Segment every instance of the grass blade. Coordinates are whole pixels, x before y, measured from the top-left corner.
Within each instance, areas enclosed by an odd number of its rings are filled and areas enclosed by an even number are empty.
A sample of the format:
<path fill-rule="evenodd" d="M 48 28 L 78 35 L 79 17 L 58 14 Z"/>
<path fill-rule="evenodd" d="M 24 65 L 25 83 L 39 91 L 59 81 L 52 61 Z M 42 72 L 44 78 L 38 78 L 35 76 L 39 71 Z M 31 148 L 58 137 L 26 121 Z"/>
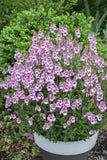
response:
<path fill-rule="evenodd" d="M 90 11 L 89 7 L 88 2 L 87 0 L 84 0 L 84 4 L 86 13 L 87 19 L 90 15 Z"/>
<path fill-rule="evenodd" d="M 96 29 L 99 18 L 99 10 L 97 10 L 94 23 L 92 26 L 92 31 L 96 33 Z"/>

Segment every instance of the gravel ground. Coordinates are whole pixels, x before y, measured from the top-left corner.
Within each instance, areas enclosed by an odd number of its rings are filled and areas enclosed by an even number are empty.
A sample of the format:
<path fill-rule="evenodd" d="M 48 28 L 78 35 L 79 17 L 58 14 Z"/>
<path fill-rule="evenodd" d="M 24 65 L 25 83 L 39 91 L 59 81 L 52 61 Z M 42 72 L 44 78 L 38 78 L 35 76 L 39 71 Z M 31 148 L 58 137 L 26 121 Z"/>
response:
<path fill-rule="evenodd" d="M 89 152 L 89 155 L 87 160 L 107 160 L 107 126 L 106 128 L 101 130 L 99 133 L 98 139 L 96 144 L 94 148 Z"/>

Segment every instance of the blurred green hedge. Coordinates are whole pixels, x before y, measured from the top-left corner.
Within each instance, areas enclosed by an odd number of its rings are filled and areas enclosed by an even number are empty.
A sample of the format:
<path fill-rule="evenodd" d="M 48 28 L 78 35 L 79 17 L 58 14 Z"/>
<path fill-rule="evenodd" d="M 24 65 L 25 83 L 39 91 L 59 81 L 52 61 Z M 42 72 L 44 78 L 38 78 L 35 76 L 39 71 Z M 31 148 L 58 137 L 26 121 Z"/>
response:
<path fill-rule="evenodd" d="M 40 5 L 43 5 L 46 11 L 50 10 L 49 9 L 49 8 L 53 8 L 56 12 L 57 15 L 61 15 L 62 13 L 71 12 L 72 12 L 73 6 L 75 6 L 77 4 L 77 0 L 58 0 L 60 1 L 56 0 L 0 0 L 0 31 L 5 25 L 9 25 L 10 21 L 11 20 L 16 17 L 17 13 L 18 13 L 25 10 L 29 10 L 31 8 L 37 10 Z"/>

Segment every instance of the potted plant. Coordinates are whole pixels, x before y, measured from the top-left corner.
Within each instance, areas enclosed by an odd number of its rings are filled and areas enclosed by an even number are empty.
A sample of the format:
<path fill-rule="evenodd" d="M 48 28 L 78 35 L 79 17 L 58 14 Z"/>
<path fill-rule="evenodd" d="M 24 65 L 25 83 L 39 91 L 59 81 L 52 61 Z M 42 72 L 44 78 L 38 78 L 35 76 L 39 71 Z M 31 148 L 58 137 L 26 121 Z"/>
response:
<path fill-rule="evenodd" d="M 16 111 L 16 115 L 10 115 L 10 119 L 16 119 L 17 124 L 24 123 L 28 127 L 29 125 L 29 130 L 33 132 L 36 143 L 43 149 L 42 155 L 44 160 L 56 159 L 61 160 L 71 160 L 85 160 L 89 150 L 94 146 L 97 138 L 98 132 L 106 123 L 107 114 L 106 105 L 107 97 L 104 93 L 104 89 L 102 86 L 103 82 L 107 81 L 107 64 L 104 59 L 98 56 L 97 49 L 97 43 L 94 34 L 90 33 L 87 38 L 88 42 L 87 44 L 81 43 L 80 39 L 82 34 L 78 28 L 75 32 L 73 40 L 67 37 L 67 30 L 65 27 L 59 26 L 59 30 L 53 23 L 50 27 L 51 37 L 45 36 L 43 32 L 39 30 L 38 35 L 33 35 L 33 41 L 32 45 L 29 49 L 28 57 L 23 50 L 20 54 L 17 50 L 14 56 L 16 61 L 13 67 L 8 66 L 9 75 L 5 79 L 5 81 L 0 82 L 0 88 L 4 87 L 5 89 L 9 89 L 9 94 L 5 95 L 6 101 L 5 108 L 12 107 Z"/>

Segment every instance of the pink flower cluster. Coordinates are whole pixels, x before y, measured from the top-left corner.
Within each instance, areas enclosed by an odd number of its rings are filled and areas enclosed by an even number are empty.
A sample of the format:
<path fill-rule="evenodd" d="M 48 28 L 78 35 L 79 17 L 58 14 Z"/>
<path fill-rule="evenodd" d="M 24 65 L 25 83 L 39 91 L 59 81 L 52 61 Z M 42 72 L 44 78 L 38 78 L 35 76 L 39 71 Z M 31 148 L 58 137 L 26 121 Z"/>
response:
<path fill-rule="evenodd" d="M 102 100 L 98 106 L 98 108 L 99 108 L 101 112 L 103 112 L 107 109 L 105 101 L 104 103 Z"/>
<path fill-rule="evenodd" d="M 31 125 L 33 124 L 33 118 L 32 117 L 30 118 L 29 119 L 28 121 L 30 126 Z"/>
<path fill-rule="evenodd" d="M 63 124 L 63 128 L 66 128 L 67 126 L 73 124 L 71 123 L 75 123 L 75 117 L 73 116 L 72 115 L 68 121 L 66 121 L 68 122 Z"/>
<path fill-rule="evenodd" d="M 47 120 L 51 122 L 54 121 L 56 121 L 56 119 L 54 115 L 55 114 L 50 114 L 49 116 L 48 114 Z"/>
<path fill-rule="evenodd" d="M 48 130 L 51 126 L 52 128 L 52 122 L 48 122 L 50 123 L 45 123 L 43 127 L 43 130 Z"/>
<path fill-rule="evenodd" d="M 90 130 L 89 133 L 91 135 L 95 134 L 97 132 L 94 130 Z"/>
<path fill-rule="evenodd" d="M 15 114 L 11 114 L 10 117 L 10 119 L 15 119 L 16 117 L 16 115 Z"/>
<path fill-rule="evenodd" d="M 75 32 L 75 36 L 79 38 L 80 38 L 81 34 L 80 35 L 80 30 L 78 28 Z"/>
<path fill-rule="evenodd" d="M 101 121 L 103 116 L 100 114 L 96 115 L 90 112 L 89 112 L 85 115 L 84 116 L 85 118 L 86 116 L 92 125 L 97 124 L 97 120 L 99 121 Z M 95 118 L 97 117 L 97 119 Z"/>
<path fill-rule="evenodd" d="M 82 104 L 82 100 L 81 99 L 77 99 L 76 101 L 72 103 L 72 107 L 71 105 L 72 110 L 78 109 L 78 107 Z"/>
<path fill-rule="evenodd" d="M 107 79 L 107 74 L 105 68 L 107 65 L 102 58 L 97 55 L 97 50 L 96 46 L 97 42 L 93 33 L 89 34 L 88 38 L 90 42 L 90 46 L 87 47 L 87 49 L 84 49 L 84 45 L 78 41 L 81 36 L 80 30 L 78 28 L 75 32 L 75 36 L 74 40 L 66 37 L 67 33 L 67 28 L 60 26 L 55 38 L 56 42 L 50 41 L 51 37 L 47 36 L 40 30 L 37 35 L 33 35 L 32 44 L 29 50 L 29 56 L 22 55 L 26 52 L 16 52 L 14 56 L 17 62 L 12 67 L 8 67 L 9 74 L 6 78 L 6 80 L 0 83 L 0 87 L 6 89 L 11 88 L 15 91 L 11 96 L 7 95 L 3 96 L 6 98 L 5 108 L 7 108 L 20 102 L 20 101 L 28 107 L 34 103 L 33 107 L 33 114 L 29 116 L 27 112 L 28 121 L 29 125 L 33 125 L 36 120 L 36 114 L 44 123 L 43 130 L 47 130 L 59 121 L 61 121 L 60 117 L 66 118 L 69 114 L 74 115 L 70 119 L 63 124 L 63 128 L 65 128 L 72 123 L 76 123 L 78 121 L 77 112 L 81 114 L 80 109 L 84 108 L 83 101 L 85 98 L 87 103 L 95 103 L 96 110 L 100 112 L 96 115 L 91 112 L 91 107 L 88 112 L 84 115 L 90 122 L 93 125 L 101 121 L 103 117 L 103 114 L 107 108 L 106 109 L 106 104 L 104 101 L 104 93 L 101 87 L 101 82 Z M 50 27 L 50 32 L 53 33 L 57 31 L 57 28 L 53 23 Z M 16 119 L 15 115 L 11 115 L 9 119 Z M 17 117 L 17 123 L 20 124 L 21 123 L 21 119 Z M 89 133 L 93 134 L 95 133 L 92 129 Z M 102 114 L 99 113 L 103 112 Z"/>
<path fill-rule="evenodd" d="M 97 56 L 97 50 L 96 45 L 97 43 L 95 37 L 93 33 L 90 33 L 88 37 L 88 38 L 90 42 L 90 47 L 91 51 L 93 51 Z"/>

